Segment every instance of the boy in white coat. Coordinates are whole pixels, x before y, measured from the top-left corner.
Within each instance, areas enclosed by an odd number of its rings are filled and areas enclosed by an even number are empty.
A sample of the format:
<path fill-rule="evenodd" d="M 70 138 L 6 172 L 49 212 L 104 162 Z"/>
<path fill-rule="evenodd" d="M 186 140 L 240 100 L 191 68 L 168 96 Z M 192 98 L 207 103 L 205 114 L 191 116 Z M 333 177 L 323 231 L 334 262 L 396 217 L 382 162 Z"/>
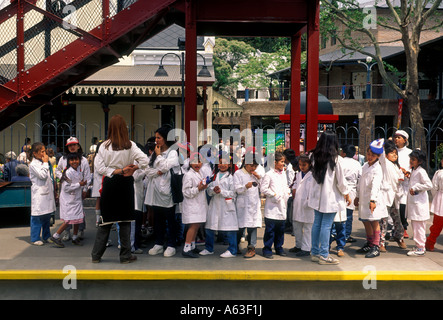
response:
<path fill-rule="evenodd" d="M 313 178 L 311 170 L 311 159 L 306 155 L 300 155 L 298 159 L 300 171 L 297 172 L 294 183 L 292 187 L 293 193 L 293 211 L 292 216 L 293 224 L 292 222 L 295 238 L 295 248 L 290 250 L 290 252 L 295 252 L 297 256 L 309 256 L 311 247 L 311 233 L 314 220 L 314 210 L 308 206 L 309 194 Z"/>
<path fill-rule="evenodd" d="M 54 184 L 53 175 L 51 172 L 52 169 L 49 164 L 49 158 L 46 152 L 44 144 L 36 141 L 31 148 L 31 154 L 32 160 L 29 166 L 30 178 L 32 183 L 31 190 L 31 243 L 40 246 L 44 244 L 44 241 L 49 241 L 51 236 L 50 231 L 50 222 L 51 214 L 55 212 L 56 209 L 54 191 Z"/>
<path fill-rule="evenodd" d="M 285 158 L 281 152 L 275 152 L 275 164 L 274 169 L 269 170 L 264 177 L 261 186 L 261 191 L 266 197 L 264 212 L 265 222 L 265 231 L 263 239 L 264 244 L 263 253 L 264 257 L 272 259 L 272 245 L 274 245 L 275 253 L 284 257 L 286 254 L 283 249 L 287 202 L 290 194 L 290 190 L 288 186 L 287 179 L 284 169 L 285 167 Z"/>
<path fill-rule="evenodd" d="M 203 176 L 200 171 L 202 166 L 201 157 L 203 156 L 196 152 L 190 155 L 190 163 L 191 169 L 184 175 L 182 188 L 183 192 L 182 213 L 182 223 L 189 226 L 186 235 L 185 244 L 182 253 L 183 257 L 198 258 L 199 256 L 195 249 L 195 241 L 198 230 L 201 224 L 206 222 L 206 218 L 208 209 L 208 205 L 205 192 L 207 185 Z"/>
<path fill-rule="evenodd" d="M 413 237 L 416 245 L 415 249 L 408 252 L 407 256 L 422 256 L 425 254 L 426 232 L 426 222 L 430 217 L 428 191 L 432 189 L 432 181 L 430 180 L 426 171 L 426 155 L 422 150 L 416 149 L 409 154 L 411 171 L 409 182 L 409 191 L 407 195 L 406 216 L 411 222 L 413 229 Z"/>

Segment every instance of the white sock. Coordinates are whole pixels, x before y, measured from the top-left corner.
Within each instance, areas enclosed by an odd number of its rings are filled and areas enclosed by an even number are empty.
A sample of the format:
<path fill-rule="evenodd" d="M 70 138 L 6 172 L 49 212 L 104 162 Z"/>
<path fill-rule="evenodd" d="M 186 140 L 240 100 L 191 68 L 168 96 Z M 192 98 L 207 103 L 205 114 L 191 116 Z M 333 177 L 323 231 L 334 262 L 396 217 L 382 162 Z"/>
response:
<path fill-rule="evenodd" d="M 183 251 L 186 252 L 190 252 L 188 251 L 192 250 L 191 244 L 187 243 L 185 243 Z"/>
<path fill-rule="evenodd" d="M 196 246 L 195 243 L 195 241 L 194 241 L 192 242 L 191 243 L 191 250 L 194 250 Z"/>
<path fill-rule="evenodd" d="M 73 235 L 72 239 L 75 240 L 78 238 L 78 235 Z"/>
<path fill-rule="evenodd" d="M 60 234 L 58 234 L 57 232 L 53 234 L 53 236 L 55 239 L 59 239 L 60 238 Z"/>

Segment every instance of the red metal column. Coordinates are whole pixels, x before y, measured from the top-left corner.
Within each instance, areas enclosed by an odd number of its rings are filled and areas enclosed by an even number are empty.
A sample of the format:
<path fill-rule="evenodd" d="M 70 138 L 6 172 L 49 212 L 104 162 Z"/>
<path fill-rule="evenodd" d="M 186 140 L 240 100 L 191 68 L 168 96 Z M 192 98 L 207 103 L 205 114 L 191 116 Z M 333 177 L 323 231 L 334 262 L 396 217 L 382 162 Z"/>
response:
<path fill-rule="evenodd" d="M 185 83 L 185 130 L 188 141 L 190 141 L 191 135 L 190 129 L 191 127 L 191 121 L 197 121 L 197 38 L 195 1 L 191 0 L 186 0 L 185 5 L 185 25 L 186 29 L 185 33 L 186 37 L 185 50 L 186 50 L 185 67 L 185 76 L 186 74 Z"/>
<path fill-rule="evenodd" d="M 308 16 L 307 39 L 307 72 L 306 115 L 306 152 L 316 147 L 317 140 L 318 116 L 318 96 L 319 74 L 319 8 L 320 10 L 319 0 L 310 0 L 308 6 Z"/>
<path fill-rule="evenodd" d="M 290 145 L 291 149 L 295 150 L 297 157 L 300 153 L 300 93 L 301 71 L 301 32 L 298 32 L 297 34 L 291 37 L 291 78 L 290 119 L 290 133 L 291 131 Z"/>

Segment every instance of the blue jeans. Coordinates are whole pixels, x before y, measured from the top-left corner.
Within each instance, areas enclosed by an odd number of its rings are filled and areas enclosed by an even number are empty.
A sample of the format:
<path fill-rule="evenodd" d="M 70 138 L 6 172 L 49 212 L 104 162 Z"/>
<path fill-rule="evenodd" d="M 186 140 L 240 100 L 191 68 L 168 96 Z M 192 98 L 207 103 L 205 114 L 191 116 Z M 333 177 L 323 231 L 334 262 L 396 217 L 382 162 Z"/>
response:
<path fill-rule="evenodd" d="M 346 223 L 345 232 L 346 240 L 351 236 L 352 228 L 353 218 L 353 214 L 354 210 L 350 209 L 346 209 L 347 211 L 347 219 Z"/>
<path fill-rule="evenodd" d="M 236 255 L 237 253 L 237 231 L 223 231 L 227 239 L 229 244 L 228 249 L 231 253 L 231 254 Z M 207 251 L 214 252 L 215 232 L 214 230 L 209 229 L 205 229 L 206 231 L 205 247 Z"/>
<path fill-rule="evenodd" d="M 285 220 L 277 220 L 273 219 L 265 218 L 265 231 L 263 239 L 264 244 L 263 253 L 264 255 L 268 254 L 272 254 L 272 245 L 274 245 L 275 252 L 278 254 L 283 252 L 284 235 L 285 227 Z"/>
<path fill-rule="evenodd" d="M 312 246 L 311 251 L 311 255 L 320 255 L 325 258 L 327 258 L 329 254 L 329 245 L 330 239 L 331 229 L 336 213 L 324 213 L 314 210 L 315 214 L 315 217 L 312 229 L 311 236 Z"/>
<path fill-rule="evenodd" d="M 31 215 L 30 224 L 30 233 L 31 241 L 32 243 L 41 240 L 47 241 L 46 240 L 51 237 L 50 228 L 50 223 L 51 215 L 54 213 L 50 213 L 39 216 L 35 216 Z M 41 233 L 41 237 L 40 239 L 40 235 Z"/>
<path fill-rule="evenodd" d="M 345 222 L 333 222 L 333 227 L 334 231 L 331 234 L 330 241 L 331 245 L 333 241 L 335 238 L 337 245 L 337 250 L 343 250 L 345 246 L 346 242 L 346 229 L 347 221 Z"/>

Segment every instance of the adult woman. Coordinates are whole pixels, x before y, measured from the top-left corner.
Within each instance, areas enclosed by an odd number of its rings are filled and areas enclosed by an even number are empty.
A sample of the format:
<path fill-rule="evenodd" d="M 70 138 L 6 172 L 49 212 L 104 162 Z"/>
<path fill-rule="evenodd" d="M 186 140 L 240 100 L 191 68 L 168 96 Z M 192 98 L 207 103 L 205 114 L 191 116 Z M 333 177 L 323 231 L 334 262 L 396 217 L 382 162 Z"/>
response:
<path fill-rule="evenodd" d="M 325 131 L 321 135 L 311 156 L 313 167 L 312 175 L 314 179 L 310 192 L 308 206 L 314 209 L 315 215 L 311 238 L 312 243 L 311 254 L 311 260 L 320 264 L 337 264 L 340 262 L 329 255 L 329 245 L 331 228 L 337 212 L 346 211 L 346 204 L 350 205 L 350 200 L 348 186 L 344 174 L 342 161 L 338 154 L 338 141 L 336 135 L 330 131 Z"/>
<path fill-rule="evenodd" d="M 135 171 L 140 168 L 144 168 L 148 166 L 148 157 L 137 147 L 135 143 L 129 140 L 127 127 L 125 121 L 121 115 L 115 115 L 110 119 L 108 133 L 108 139 L 101 144 L 94 161 L 94 170 L 104 176 L 100 201 L 101 217 L 101 222 L 97 230 L 96 238 L 92 253 L 92 262 L 100 262 L 105 250 L 112 224 L 118 222 L 121 247 L 120 252 L 120 263 L 127 263 L 134 262 L 137 257 L 131 254 L 131 247 L 130 236 L 131 226 L 130 222 L 135 219 L 134 214 L 134 180 L 132 176 Z M 137 161 L 138 165 L 133 165 L 134 161 Z"/>
<path fill-rule="evenodd" d="M 175 204 L 172 199 L 171 188 L 171 178 L 170 169 L 177 173 L 181 170 L 177 151 L 170 148 L 174 143 L 174 141 L 168 141 L 168 134 L 171 129 L 168 127 L 160 127 L 155 133 L 155 140 L 156 146 L 149 162 L 149 169 L 146 174 L 152 178 L 152 188 L 147 190 L 145 204 L 152 206 L 154 214 L 154 233 L 155 243 L 154 247 L 149 250 L 149 255 L 155 255 L 163 253 L 164 257 L 170 257 L 176 254 L 176 242 L 178 230 L 178 224 L 175 218 Z M 164 239 L 166 231 L 166 223 L 167 225 L 167 247 L 164 251 Z"/>

